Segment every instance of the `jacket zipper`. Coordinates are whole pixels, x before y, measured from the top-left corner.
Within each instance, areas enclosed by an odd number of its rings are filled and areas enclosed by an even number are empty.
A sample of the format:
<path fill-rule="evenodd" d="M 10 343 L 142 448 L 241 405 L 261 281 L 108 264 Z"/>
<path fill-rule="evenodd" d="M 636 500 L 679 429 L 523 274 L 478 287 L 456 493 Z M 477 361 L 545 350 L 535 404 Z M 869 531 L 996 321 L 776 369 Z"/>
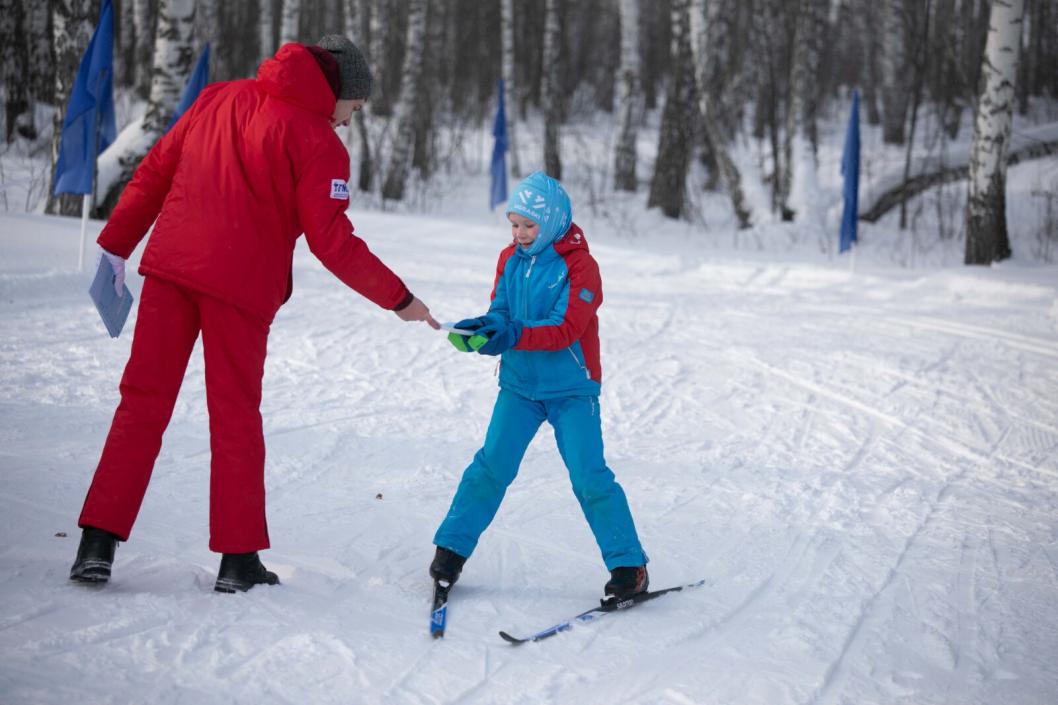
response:
<path fill-rule="evenodd" d="M 523 319 L 528 319 L 528 309 L 529 287 L 528 281 L 534 264 L 535 264 L 536 256 L 532 256 L 524 277 L 523 296 Z"/>
<path fill-rule="evenodd" d="M 590 380 L 591 378 L 590 372 L 585 365 L 582 365 L 576 355 L 571 345 L 566 348 L 573 358 L 578 367 L 584 371 L 586 378 Z"/>
<path fill-rule="evenodd" d="M 523 320 L 528 320 L 529 282 L 529 278 L 536 259 L 535 255 L 530 258 L 530 263 L 526 271 L 523 282 Z M 534 368 L 533 372 L 534 380 L 534 385 L 538 380 L 539 376 Z M 529 356 L 526 362 L 532 366 L 532 361 L 535 356 Z M 535 397 L 536 390 L 534 387 L 531 398 Z"/>

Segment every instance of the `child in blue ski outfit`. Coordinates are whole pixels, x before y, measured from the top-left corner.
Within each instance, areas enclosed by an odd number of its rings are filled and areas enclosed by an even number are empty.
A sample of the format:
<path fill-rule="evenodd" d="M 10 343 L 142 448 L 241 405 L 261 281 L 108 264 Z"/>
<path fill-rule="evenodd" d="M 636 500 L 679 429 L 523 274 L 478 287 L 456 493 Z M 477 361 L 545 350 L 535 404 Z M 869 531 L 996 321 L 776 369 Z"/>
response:
<path fill-rule="evenodd" d="M 435 580 L 454 584 L 483 531 L 492 521 L 534 435 L 545 420 L 553 426 L 559 451 L 568 469 L 574 492 L 598 544 L 611 577 L 603 592 L 623 599 L 648 589 L 647 558 L 640 544 L 624 492 L 604 460 L 599 401 L 601 376 L 597 311 L 603 300 L 599 271 L 580 228 L 572 222 L 571 201 L 560 183 L 542 172 L 535 172 L 517 186 L 507 205 L 507 216 L 512 226 L 513 242 L 500 253 L 490 309 L 483 316 L 458 322 L 455 327 L 474 331 L 474 336 L 449 335 L 454 346 L 460 351 L 502 356 L 499 378 L 500 390 L 483 445 L 465 471 L 450 508 L 433 539 L 437 549 L 429 572 Z"/>

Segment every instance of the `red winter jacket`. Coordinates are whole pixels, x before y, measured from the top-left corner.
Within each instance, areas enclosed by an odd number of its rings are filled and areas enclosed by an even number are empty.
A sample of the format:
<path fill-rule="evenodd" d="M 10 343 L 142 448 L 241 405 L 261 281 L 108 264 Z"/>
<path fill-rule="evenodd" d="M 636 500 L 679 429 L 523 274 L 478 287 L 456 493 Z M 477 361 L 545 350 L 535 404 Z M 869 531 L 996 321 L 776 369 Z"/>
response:
<path fill-rule="evenodd" d="M 214 84 L 205 88 L 190 109 L 151 150 L 137 169 L 97 242 L 107 251 L 128 258 L 154 221 L 154 229 L 142 258 L 140 273 L 159 277 L 205 293 L 252 312 L 269 322 L 292 291 L 291 265 L 296 239 L 304 231 L 311 251 L 343 282 L 382 308 L 397 309 L 411 297 L 403 282 L 357 238 L 347 217 L 349 164 L 347 151 L 329 124 L 336 100 L 311 52 L 299 44 L 287 44 L 261 66 L 256 79 Z"/>

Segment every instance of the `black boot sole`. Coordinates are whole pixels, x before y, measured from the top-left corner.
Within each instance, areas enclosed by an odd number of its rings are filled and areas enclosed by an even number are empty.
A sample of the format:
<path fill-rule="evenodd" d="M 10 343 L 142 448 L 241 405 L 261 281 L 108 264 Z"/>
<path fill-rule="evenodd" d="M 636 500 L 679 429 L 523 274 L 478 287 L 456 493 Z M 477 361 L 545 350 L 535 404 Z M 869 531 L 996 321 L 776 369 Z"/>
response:
<path fill-rule="evenodd" d="M 234 594 L 238 592 L 245 592 L 252 588 L 254 584 L 248 584 L 238 581 L 220 578 L 216 582 L 214 588 L 215 592 L 230 594 Z"/>
<path fill-rule="evenodd" d="M 226 578 L 217 578 L 213 591 L 228 594 L 234 594 L 238 592 L 245 592 L 257 585 L 276 585 L 280 584 L 277 577 L 273 580 L 270 578 L 263 581 L 250 583 L 236 579 Z"/>
<path fill-rule="evenodd" d="M 111 576 L 111 564 L 101 561 L 86 561 L 72 569 L 69 577 L 71 581 L 89 584 L 104 584 L 108 582 Z"/>

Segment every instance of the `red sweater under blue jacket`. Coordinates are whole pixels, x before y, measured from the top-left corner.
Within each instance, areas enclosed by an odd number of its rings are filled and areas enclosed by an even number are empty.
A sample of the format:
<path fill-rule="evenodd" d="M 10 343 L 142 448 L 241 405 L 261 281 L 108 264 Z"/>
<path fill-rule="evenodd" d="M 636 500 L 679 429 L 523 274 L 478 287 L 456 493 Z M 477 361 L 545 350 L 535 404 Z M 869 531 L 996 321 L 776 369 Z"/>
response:
<path fill-rule="evenodd" d="M 564 235 L 536 256 L 529 255 L 514 243 L 500 253 L 489 313 L 500 313 L 508 319 L 522 321 L 524 328 L 518 344 L 502 355 L 499 382 L 501 387 L 531 399 L 546 399 L 569 396 L 599 396 L 601 380 L 597 311 L 603 300 L 598 264 L 591 255 L 583 231 L 573 223 Z"/>

